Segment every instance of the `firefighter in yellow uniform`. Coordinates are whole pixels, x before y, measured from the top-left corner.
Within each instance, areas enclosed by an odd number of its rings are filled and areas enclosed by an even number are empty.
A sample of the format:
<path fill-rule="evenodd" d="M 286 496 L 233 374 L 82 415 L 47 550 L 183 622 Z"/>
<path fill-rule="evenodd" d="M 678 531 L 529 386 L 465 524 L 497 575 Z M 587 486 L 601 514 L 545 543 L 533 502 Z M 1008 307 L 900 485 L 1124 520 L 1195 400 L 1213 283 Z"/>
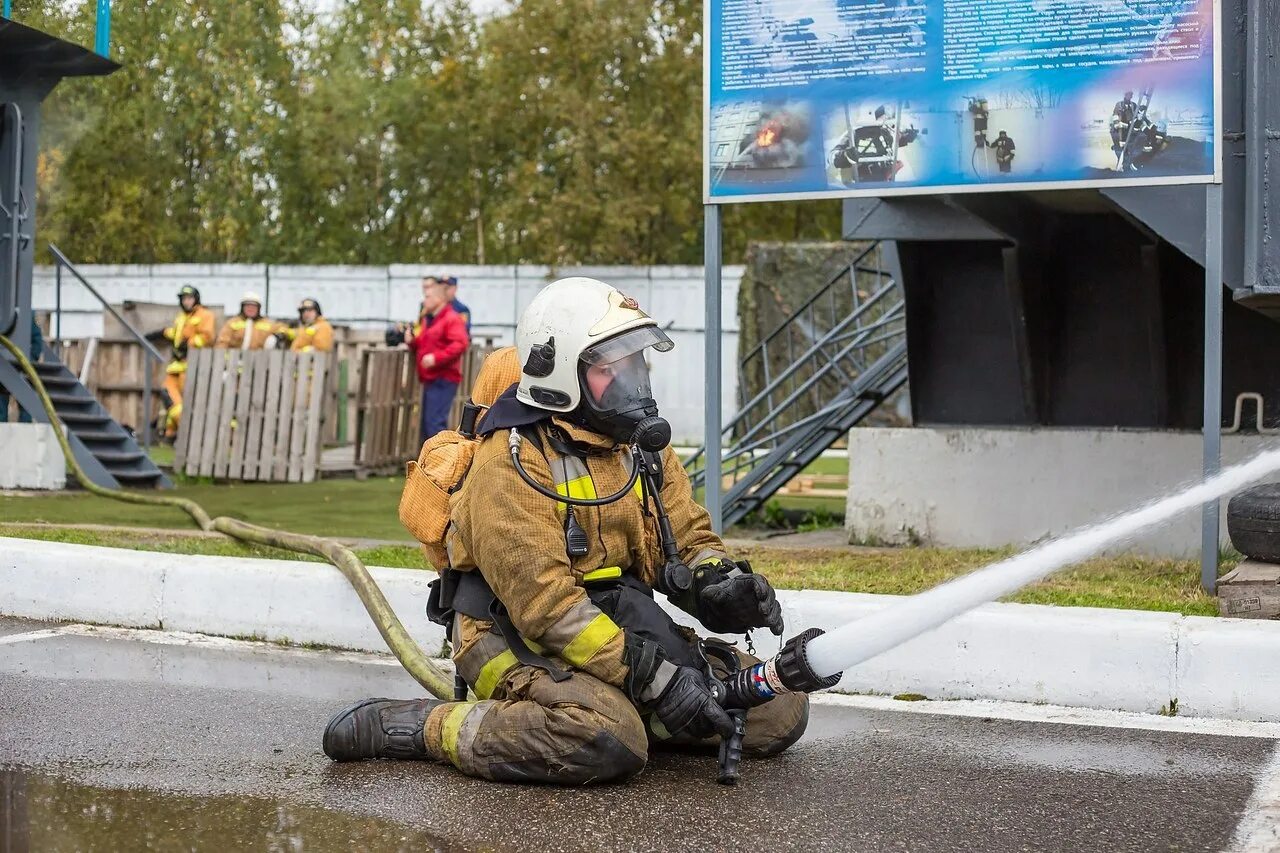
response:
<path fill-rule="evenodd" d="M 389 758 L 447 762 L 468 775 L 496 781 L 580 785 L 627 779 L 644 768 L 651 746 L 712 747 L 735 729 L 707 676 L 708 663 L 717 676 L 758 663 L 757 658 L 678 626 L 654 600 L 655 589 L 714 633 L 741 634 L 758 627 L 782 634 L 782 612 L 769 581 L 732 558 L 697 502 L 651 391 L 645 353 L 669 351 L 673 344 L 637 303 L 601 281 L 573 277 L 546 286 L 523 313 L 516 331 L 518 378 L 491 405 L 477 428 L 481 439 L 461 486 L 450 498 L 446 542 L 448 557 L 430 614 L 449 627 L 457 671 L 475 694 L 475 701 L 365 699 L 336 713 L 324 732 L 323 749 L 335 761 Z M 781 691 L 774 699 L 748 711 L 744 752 L 757 756 L 776 755 L 800 739 L 809 718 L 806 694 Z M 664 555 L 664 509 L 679 560 Z M 488 361 L 476 386 L 490 385 Z M 633 475 L 641 464 L 662 476 Z"/>
<path fill-rule="evenodd" d="M 172 360 L 167 366 L 164 387 L 170 401 L 165 420 L 164 436 L 172 440 L 176 435 L 183 408 L 182 392 L 184 388 L 188 354 L 191 349 L 199 349 L 212 346 L 214 342 L 215 322 L 213 313 L 201 304 L 199 290 L 187 284 L 178 291 L 179 311 L 172 326 L 164 330 L 163 335 L 171 344 Z"/>
<path fill-rule="evenodd" d="M 333 349 L 333 331 L 331 325 L 323 316 L 319 303 L 315 299 L 307 298 L 301 301 L 298 308 L 299 326 L 278 325 L 277 331 L 284 341 L 288 342 L 290 351 L 297 353 L 328 352 Z"/>
<path fill-rule="evenodd" d="M 215 345 L 219 349 L 259 350 L 274 347 L 275 343 L 274 333 L 277 325 L 262 315 L 262 298 L 252 291 L 243 294 L 238 315 L 227 320 L 219 332 Z"/>

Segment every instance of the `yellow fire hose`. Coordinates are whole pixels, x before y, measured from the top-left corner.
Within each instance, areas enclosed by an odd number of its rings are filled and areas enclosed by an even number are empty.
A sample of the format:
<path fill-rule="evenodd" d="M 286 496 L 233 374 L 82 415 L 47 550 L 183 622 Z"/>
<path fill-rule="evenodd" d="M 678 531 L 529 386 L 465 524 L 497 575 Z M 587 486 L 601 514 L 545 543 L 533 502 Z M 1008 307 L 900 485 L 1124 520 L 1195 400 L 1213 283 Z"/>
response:
<path fill-rule="evenodd" d="M 76 460 L 60 420 L 43 384 L 29 360 L 7 337 L 0 335 L 0 343 L 14 356 L 39 396 L 50 422 L 59 426 L 54 431 L 67 464 L 79 484 L 87 491 L 100 496 L 136 504 L 172 507 L 185 511 L 201 530 L 218 532 L 237 540 L 311 555 L 325 559 L 343 574 L 351 584 L 389 648 L 412 677 L 437 698 L 449 700 L 453 697 L 453 678 L 436 666 L 406 630 L 360 559 L 347 547 L 326 538 L 272 530 L 227 517 L 212 518 L 200 505 L 188 499 L 173 496 L 153 495 L 106 488 L 91 481 Z"/>

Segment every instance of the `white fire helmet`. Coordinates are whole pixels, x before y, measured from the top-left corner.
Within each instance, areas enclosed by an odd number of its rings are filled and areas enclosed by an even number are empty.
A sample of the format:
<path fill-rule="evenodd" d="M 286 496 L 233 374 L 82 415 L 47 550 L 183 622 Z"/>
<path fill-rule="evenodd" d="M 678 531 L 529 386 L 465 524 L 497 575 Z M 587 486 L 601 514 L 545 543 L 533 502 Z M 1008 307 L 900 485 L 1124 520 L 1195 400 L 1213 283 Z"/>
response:
<path fill-rule="evenodd" d="M 258 293 L 251 291 L 247 291 L 242 294 L 240 301 L 241 307 L 250 303 L 257 305 L 261 312 L 263 305 L 262 297 Z"/>
<path fill-rule="evenodd" d="M 517 351 L 522 370 L 516 397 L 531 406 L 558 413 L 580 412 L 587 424 L 624 442 L 638 437 L 635 427 L 658 419 L 643 354 L 650 348 L 667 353 L 674 343 L 640 307 L 637 302 L 610 285 L 592 278 L 576 277 L 555 281 L 536 295 L 519 320 L 516 332 Z M 584 392 L 583 385 L 590 367 L 606 368 L 612 379 L 600 393 L 600 400 Z M 649 443 L 656 442 L 662 429 L 654 429 Z M 663 421 L 669 440 L 669 427 Z"/>

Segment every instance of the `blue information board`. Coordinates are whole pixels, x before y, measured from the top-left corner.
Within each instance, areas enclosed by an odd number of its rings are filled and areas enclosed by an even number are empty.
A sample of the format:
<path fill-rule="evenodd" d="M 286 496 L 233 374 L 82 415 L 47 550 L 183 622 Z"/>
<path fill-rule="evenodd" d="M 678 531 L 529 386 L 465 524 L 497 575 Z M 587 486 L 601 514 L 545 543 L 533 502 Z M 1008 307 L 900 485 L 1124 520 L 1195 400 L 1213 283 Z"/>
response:
<path fill-rule="evenodd" d="M 1220 63 L 1215 46 L 1220 9 L 1210 0 L 707 0 L 705 42 L 704 188 L 707 202 L 1043 189 L 1089 186 L 1220 182 Z"/>

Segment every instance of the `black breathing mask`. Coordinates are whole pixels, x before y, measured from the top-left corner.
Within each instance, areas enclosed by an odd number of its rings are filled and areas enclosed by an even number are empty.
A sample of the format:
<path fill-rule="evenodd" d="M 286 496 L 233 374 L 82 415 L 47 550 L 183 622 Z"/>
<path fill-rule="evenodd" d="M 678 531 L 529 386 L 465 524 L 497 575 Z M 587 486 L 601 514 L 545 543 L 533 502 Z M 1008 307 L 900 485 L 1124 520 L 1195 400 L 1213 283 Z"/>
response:
<path fill-rule="evenodd" d="M 671 442 L 671 425 L 659 415 L 657 403 L 652 394 L 649 372 L 643 353 L 649 346 L 664 352 L 672 347 L 670 340 L 658 328 L 642 327 L 605 342 L 583 353 L 579 366 L 581 398 L 577 413 L 584 425 L 621 443 L 635 446 L 644 451 L 654 453 L 666 448 Z"/>

